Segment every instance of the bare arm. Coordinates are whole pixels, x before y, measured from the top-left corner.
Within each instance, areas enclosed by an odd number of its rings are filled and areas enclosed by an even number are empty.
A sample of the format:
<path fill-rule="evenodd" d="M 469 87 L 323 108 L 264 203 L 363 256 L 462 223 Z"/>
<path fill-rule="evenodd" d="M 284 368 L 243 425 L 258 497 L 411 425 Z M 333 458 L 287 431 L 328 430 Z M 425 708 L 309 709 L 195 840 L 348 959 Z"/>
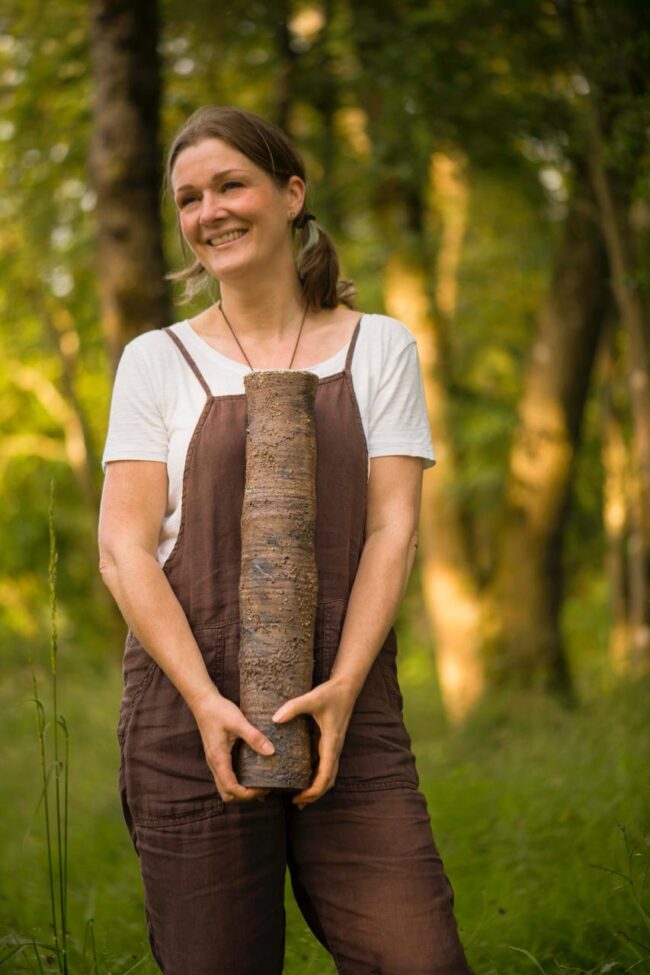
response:
<path fill-rule="evenodd" d="M 272 743 L 246 720 L 236 705 L 222 697 L 208 674 L 203 658 L 182 608 L 156 558 L 156 551 L 167 498 L 167 476 L 165 464 L 154 461 L 115 461 L 107 465 L 99 519 L 100 571 L 124 618 L 143 646 L 174 684 L 194 714 L 202 736 L 208 762 L 214 774 L 218 790 L 225 800 L 256 798 L 261 790 L 246 789 L 238 784 L 232 770 L 230 751 L 236 739 L 242 737 L 261 754 L 270 754 L 274 751 Z"/>
<path fill-rule="evenodd" d="M 416 549 L 422 482 L 422 462 L 420 458 L 401 456 L 372 458 L 369 482 L 365 544 L 351 593 L 331 679 L 349 687 L 350 694 L 356 699 L 394 619 L 405 592 L 412 568 Z"/>
<path fill-rule="evenodd" d="M 415 555 L 422 483 L 422 462 L 420 458 L 401 456 L 372 458 L 369 481 L 365 544 L 349 600 L 340 643 L 330 679 L 308 693 L 285 704 L 274 716 L 274 720 L 287 721 L 301 713 L 310 713 L 319 725 L 321 734 L 319 769 L 312 784 L 292 800 L 299 806 L 314 801 L 334 784 L 338 767 L 338 761 L 354 704 L 393 621 L 407 585 Z"/>

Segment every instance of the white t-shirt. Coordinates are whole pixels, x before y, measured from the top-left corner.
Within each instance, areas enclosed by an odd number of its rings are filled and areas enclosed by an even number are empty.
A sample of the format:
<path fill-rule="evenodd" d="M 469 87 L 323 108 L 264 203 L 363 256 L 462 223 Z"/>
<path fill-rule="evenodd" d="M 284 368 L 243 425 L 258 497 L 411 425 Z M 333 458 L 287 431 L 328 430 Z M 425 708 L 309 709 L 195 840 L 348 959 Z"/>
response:
<path fill-rule="evenodd" d="M 101 465 L 118 460 L 152 460 L 166 463 L 168 475 L 168 500 L 157 553 L 161 566 L 173 548 L 180 523 L 183 473 L 188 445 L 206 400 L 206 394 L 175 343 L 157 328 L 134 338 L 124 349 L 114 382 L 107 437 Z M 365 314 L 362 318 L 350 370 L 367 442 L 369 458 L 384 455 L 406 455 L 422 457 L 425 469 L 435 463 L 415 338 L 401 321 L 381 314 Z M 250 368 L 220 353 L 199 336 L 186 319 L 172 326 L 215 395 L 243 394 L 243 379 Z M 308 368 L 321 378 L 344 370 L 348 344 L 327 360 Z"/>

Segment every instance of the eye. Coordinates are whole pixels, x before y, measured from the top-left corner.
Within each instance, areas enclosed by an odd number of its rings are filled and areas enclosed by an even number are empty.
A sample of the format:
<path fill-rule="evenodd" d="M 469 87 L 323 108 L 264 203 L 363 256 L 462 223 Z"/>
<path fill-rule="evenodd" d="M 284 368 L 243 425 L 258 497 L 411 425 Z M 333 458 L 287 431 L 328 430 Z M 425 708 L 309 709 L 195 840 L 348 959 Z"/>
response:
<path fill-rule="evenodd" d="M 244 185 L 240 182 L 235 180 L 229 180 L 223 184 L 222 188 L 225 190 L 231 187 L 241 187 Z"/>
<path fill-rule="evenodd" d="M 190 195 L 181 197 L 177 204 L 179 209 L 181 209 L 191 202 L 198 198 L 194 195 Z"/>

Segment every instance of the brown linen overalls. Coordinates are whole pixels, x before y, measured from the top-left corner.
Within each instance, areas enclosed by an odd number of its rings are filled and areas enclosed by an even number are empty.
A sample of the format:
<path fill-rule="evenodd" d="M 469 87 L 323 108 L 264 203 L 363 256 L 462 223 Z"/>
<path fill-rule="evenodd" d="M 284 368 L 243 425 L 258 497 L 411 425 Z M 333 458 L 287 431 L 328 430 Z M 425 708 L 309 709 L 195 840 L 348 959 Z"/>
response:
<path fill-rule="evenodd" d="M 120 788 L 125 818 L 141 864 L 149 936 L 153 954 L 165 975 L 278 975 L 282 972 L 285 934 L 284 876 L 288 864 L 296 900 L 315 935 L 332 954 L 340 974 L 355 975 L 472 975 L 459 941 L 453 910 L 453 893 L 436 848 L 402 716 L 402 700 L 396 676 L 396 635 L 392 627 L 358 697 L 346 736 L 335 787 L 301 812 L 284 793 L 271 793 L 262 801 L 222 803 L 206 761 L 196 722 L 178 691 L 130 631 L 127 635 L 118 737 L 121 753 Z M 222 694 L 238 703 L 240 528 L 245 476 L 246 401 L 245 394 L 215 396 L 177 335 L 165 328 L 206 393 L 206 402 L 191 439 L 185 464 L 180 535 L 163 569 L 188 619 L 211 677 Z M 367 446 L 350 371 L 360 320 L 351 340 L 343 372 L 319 379 L 315 403 L 317 451 L 317 513 L 316 546 L 319 586 L 315 643 L 314 684 L 328 678 L 337 650 L 348 600 L 364 544 L 368 463 Z"/>

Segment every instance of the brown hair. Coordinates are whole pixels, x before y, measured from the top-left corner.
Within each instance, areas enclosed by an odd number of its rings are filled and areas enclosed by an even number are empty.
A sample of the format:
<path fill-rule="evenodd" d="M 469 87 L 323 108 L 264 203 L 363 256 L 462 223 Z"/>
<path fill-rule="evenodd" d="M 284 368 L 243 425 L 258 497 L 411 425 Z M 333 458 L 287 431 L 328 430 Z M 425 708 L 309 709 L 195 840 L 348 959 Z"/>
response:
<path fill-rule="evenodd" d="M 279 187 L 287 186 L 290 176 L 297 175 L 306 183 L 305 165 L 301 157 L 282 129 L 255 113 L 234 107 L 206 106 L 195 111 L 176 133 L 168 150 L 166 164 L 166 190 L 171 194 L 171 176 L 175 162 L 183 150 L 210 138 L 220 139 L 235 148 L 268 174 Z M 339 279 L 339 263 L 333 241 L 319 224 L 313 229 L 311 221 L 302 222 L 307 210 L 304 204 L 293 222 L 293 230 L 300 233 L 296 256 L 296 267 L 308 307 L 312 310 L 337 307 L 341 303 L 353 308 L 354 286 L 351 281 Z M 188 301 L 209 285 L 210 276 L 198 260 L 194 261 L 183 270 L 165 275 L 169 280 L 181 280 L 185 282 L 185 290 L 182 301 Z M 181 246 L 185 255 L 189 257 L 184 239 L 180 233 Z M 314 229 L 317 235 L 314 241 Z"/>

